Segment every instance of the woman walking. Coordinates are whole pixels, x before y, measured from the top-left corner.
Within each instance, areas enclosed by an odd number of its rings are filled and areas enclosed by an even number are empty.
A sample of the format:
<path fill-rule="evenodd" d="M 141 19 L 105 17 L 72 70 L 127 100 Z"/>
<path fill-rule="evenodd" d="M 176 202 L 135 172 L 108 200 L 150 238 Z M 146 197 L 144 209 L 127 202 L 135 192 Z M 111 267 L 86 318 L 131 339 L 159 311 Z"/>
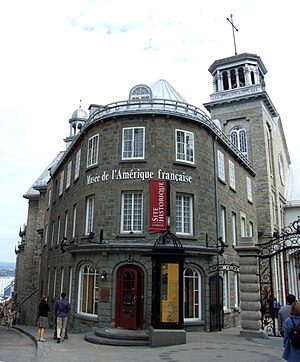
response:
<path fill-rule="evenodd" d="M 294 347 L 292 345 L 290 341 L 290 332 L 294 325 L 300 327 L 300 302 L 295 301 L 297 302 L 292 303 L 291 308 L 290 316 L 286 318 L 285 322 L 284 323 L 284 351 L 282 357 L 284 359 L 289 362 L 299 362 L 300 360 L 300 348 Z"/>
<path fill-rule="evenodd" d="M 44 339 L 45 328 L 48 328 L 48 313 L 50 310 L 50 308 L 47 302 L 47 296 L 45 295 L 44 294 L 41 298 L 39 306 L 38 321 L 38 341 L 43 342 L 47 341 Z"/>

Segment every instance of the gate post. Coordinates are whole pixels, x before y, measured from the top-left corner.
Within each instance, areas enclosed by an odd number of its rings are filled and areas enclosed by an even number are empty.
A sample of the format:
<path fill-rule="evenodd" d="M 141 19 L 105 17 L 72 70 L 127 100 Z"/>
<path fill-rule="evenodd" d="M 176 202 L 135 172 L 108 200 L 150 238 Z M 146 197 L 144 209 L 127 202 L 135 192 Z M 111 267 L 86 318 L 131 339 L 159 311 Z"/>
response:
<path fill-rule="evenodd" d="M 268 338 L 267 334 L 261 328 L 260 293 L 258 260 L 259 248 L 255 245 L 252 237 L 244 237 L 235 248 L 239 256 L 240 262 L 240 288 L 241 310 L 241 328 L 240 335 L 245 337 L 256 338 Z"/>

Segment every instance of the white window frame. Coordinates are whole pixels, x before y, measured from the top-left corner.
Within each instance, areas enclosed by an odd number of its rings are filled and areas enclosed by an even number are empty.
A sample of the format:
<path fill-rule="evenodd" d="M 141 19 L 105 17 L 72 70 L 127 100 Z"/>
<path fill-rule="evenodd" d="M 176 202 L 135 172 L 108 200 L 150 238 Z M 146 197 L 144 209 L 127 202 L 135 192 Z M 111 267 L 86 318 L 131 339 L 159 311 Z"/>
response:
<path fill-rule="evenodd" d="M 51 226 L 51 247 L 55 246 L 54 245 L 55 231 L 55 221 L 52 221 Z"/>
<path fill-rule="evenodd" d="M 235 190 L 236 188 L 236 184 L 235 169 L 235 165 L 230 159 L 229 162 L 229 182 L 231 189 Z"/>
<path fill-rule="evenodd" d="M 254 235 L 254 225 L 252 221 L 249 221 L 249 237 L 253 237 Z"/>
<path fill-rule="evenodd" d="M 72 282 L 73 270 L 71 266 L 69 268 L 69 286 L 68 290 L 69 300 L 71 300 L 72 286 Z"/>
<path fill-rule="evenodd" d="M 219 228 L 220 226 L 220 235 L 222 238 L 222 240 L 225 244 L 227 240 L 227 238 L 226 233 L 227 235 L 226 220 L 226 209 L 225 207 L 221 205 L 220 210 L 220 223 Z"/>
<path fill-rule="evenodd" d="M 195 160 L 194 159 L 195 150 L 194 149 L 194 133 L 192 132 L 187 131 L 179 129 L 175 129 L 176 150 L 176 161 L 185 162 L 190 164 L 194 164 Z"/>
<path fill-rule="evenodd" d="M 82 265 L 79 271 L 79 286 L 78 291 L 79 291 L 77 307 L 77 312 L 82 315 L 93 316 L 98 316 L 98 310 L 97 312 L 98 303 L 99 281 L 100 281 L 99 272 L 97 268 L 91 265 L 84 264 L 86 265 Z M 85 300 L 83 300 L 83 296 L 90 297 L 91 294 L 89 288 L 92 288 L 92 313 L 87 312 L 89 302 L 88 298 Z M 92 286 L 91 287 L 90 282 L 93 282 Z M 94 272 L 90 272 L 91 269 Z M 83 289 L 87 289 L 84 291 Z"/>
<path fill-rule="evenodd" d="M 127 191 L 122 193 L 122 198 L 121 221 L 121 233 L 127 234 L 130 233 L 141 233 L 143 226 L 143 193 L 138 191 Z"/>
<path fill-rule="evenodd" d="M 44 244 L 47 245 L 48 243 L 48 236 L 49 228 L 48 224 L 45 225 L 44 238 Z"/>
<path fill-rule="evenodd" d="M 184 271 L 184 296 L 183 300 L 185 303 L 186 297 L 186 280 L 188 280 L 192 279 L 192 283 L 193 291 L 192 289 L 193 299 L 193 317 L 186 317 L 184 313 L 184 320 L 185 322 L 190 321 L 197 321 L 202 319 L 202 293 L 201 295 L 202 289 L 202 278 L 201 274 L 198 270 L 191 266 L 188 266 Z M 192 271 L 193 275 L 192 276 L 188 275 L 185 274 L 188 269 Z M 197 313 L 197 308 L 198 310 L 198 316 Z M 183 310 L 185 311 L 185 307 Z"/>
<path fill-rule="evenodd" d="M 247 157 L 248 155 L 247 135 L 246 130 L 240 126 L 236 126 L 231 130 L 230 135 L 231 142 L 239 149 L 239 151 Z"/>
<path fill-rule="evenodd" d="M 127 127 L 122 129 L 122 160 L 137 159 L 144 159 L 145 151 L 145 127 Z M 142 136 L 140 133 L 141 130 Z M 142 139 L 139 138 L 141 137 Z"/>
<path fill-rule="evenodd" d="M 60 283 L 60 294 L 65 290 L 63 290 L 64 288 L 64 267 L 61 267 Z"/>
<path fill-rule="evenodd" d="M 68 189 L 70 187 L 71 181 L 72 166 L 72 162 L 71 160 L 68 164 L 67 169 L 66 185 L 66 189 Z"/>
<path fill-rule="evenodd" d="M 52 188 L 50 186 L 48 193 L 48 200 L 47 207 L 49 208 L 51 205 L 52 192 Z"/>
<path fill-rule="evenodd" d="M 186 235 L 188 236 L 193 235 L 193 198 L 191 195 L 185 194 L 178 194 L 180 193 L 176 194 L 176 233 L 182 235 Z"/>
<path fill-rule="evenodd" d="M 61 216 L 58 216 L 58 220 L 57 233 L 56 244 L 58 245 L 60 244 L 60 240 L 61 224 Z"/>
<path fill-rule="evenodd" d="M 55 298 L 56 296 L 56 290 L 57 274 L 57 270 L 55 266 L 54 269 L 53 276 L 54 274 L 53 281 L 53 292 L 52 297 Z"/>
<path fill-rule="evenodd" d="M 253 202 L 252 187 L 252 183 L 251 179 L 247 176 L 246 178 L 247 186 L 247 197 L 248 201 L 252 203 Z"/>
<path fill-rule="evenodd" d="M 68 211 L 65 212 L 64 225 L 64 235 L 62 236 L 67 237 L 68 223 Z"/>
<path fill-rule="evenodd" d="M 81 153 L 81 149 L 80 148 L 76 154 L 75 164 L 74 177 L 74 181 L 78 179 L 79 178 L 80 170 Z"/>
<path fill-rule="evenodd" d="M 73 212 L 72 227 L 72 238 L 73 240 L 76 236 L 76 230 L 77 214 L 77 207 L 76 203 L 73 207 Z"/>
<path fill-rule="evenodd" d="M 223 307 L 224 311 L 226 311 L 230 309 L 230 284 L 229 273 L 226 269 L 224 272 L 223 270 L 223 293 L 224 291 Z"/>
<path fill-rule="evenodd" d="M 87 154 L 87 167 L 90 167 L 98 164 L 99 138 L 99 134 L 96 134 L 88 139 Z"/>
<path fill-rule="evenodd" d="M 244 213 L 241 213 L 241 237 L 246 237 L 247 235 L 247 231 L 246 216 Z"/>
<path fill-rule="evenodd" d="M 61 196 L 63 192 L 64 180 L 64 170 L 63 170 L 60 175 L 60 179 L 59 190 L 59 196 Z"/>
<path fill-rule="evenodd" d="M 239 274 L 236 272 L 233 273 L 234 287 L 234 306 L 235 308 L 239 308 L 240 307 L 239 286 Z"/>
<path fill-rule="evenodd" d="M 237 214 L 234 212 L 232 212 L 232 245 L 235 246 L 237 245 Z"/>
<path fill-rule="evenodd" d="M 85 231 L 85 235 L 89 235 L 89 233 L 93 231 L 94 213 L 95 201 L 95 197 L 94 195 L 86 198 L 86 218 Z"/>
<path fill-rule="evenodd" d="M 219 150 L 217 150 L 218 169 L 218 175 L 219 179 L 225 182 L 225 167 L 224 154 Z"/>

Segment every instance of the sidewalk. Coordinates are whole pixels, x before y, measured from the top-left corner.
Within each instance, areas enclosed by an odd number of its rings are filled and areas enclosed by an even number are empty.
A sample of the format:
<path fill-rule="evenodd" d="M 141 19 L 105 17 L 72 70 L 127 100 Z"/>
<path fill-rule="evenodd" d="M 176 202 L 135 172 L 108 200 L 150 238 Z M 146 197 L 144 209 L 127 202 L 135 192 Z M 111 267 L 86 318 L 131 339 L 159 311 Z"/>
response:
<path fill-rule="evenodd" d="M 59 344 L 53 339 L 53 329 L 46 330 L 45 336 L 48 342 L 37 342 L 36 337 L 38 332 L 37 327 L 17 325 L 15 327 L 28 335 L 36 341 L 37 346 L 37 361 L 50 362 L 67 362 L 71 361 L 98 362 L 163 362 L 208 362 L 212 361 L 233 362 L 274 362 L 283 361 L 281 357 L 283 349 L 282 345 L 284 341 L 279 337 L 271 337 L 267 339 L 248 339 L 239 335 L 240 328 L 233 328 L 214 333 L 202 332 L 187 332 L 187 343 L 183 345 L 153 348 L 149 347 L 120 347 L 92 344 L 84 340 L 84 334 L 69 334 L 69 339 Z"/>

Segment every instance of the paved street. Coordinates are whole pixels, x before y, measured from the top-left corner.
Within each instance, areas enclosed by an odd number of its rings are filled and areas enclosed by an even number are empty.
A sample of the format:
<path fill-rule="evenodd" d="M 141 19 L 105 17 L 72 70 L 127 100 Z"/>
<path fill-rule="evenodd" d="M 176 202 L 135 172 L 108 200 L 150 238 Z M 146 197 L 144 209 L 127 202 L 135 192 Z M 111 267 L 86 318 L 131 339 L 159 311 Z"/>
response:
<path fill-rule="evenodd" d="M 0 326 L 0 362 L 32 362 L 36 360 L 36 345 L 34 341 L 29 337 L 25 334 L 15 329 L 8 331 L 5 326 Z"/>
<path fill-rule="evenodd" d="M 156 348 L 144 347 L 117 347 L 92 344 L 85 341 L 83 334 L 70 334 L 69 339 L 60 344 L 53 340 L 53 330 L 47 330 L 46 337 L 48 341 L 44 343 L 38 342 L 37 361 L 50 362 L 67 362 L 71 361 L 102 362 L 190 362 L 209 362 L 213 361 L 232 362 L 275 362 L 284 361 L 281 359 L 282 349 L 282 339 L 279 337 L 271 337 L 268 339 L 248 339 L 239 336 L 239 328 L 235 328 L 214 333 L 194 332 L 187 332 L 187 343 L 183 345 Z M 37 333 L 37 327 L 17 326 L 17 328 L 21 328 L 34 338 Z M 1 355 L 0 361 L 8 362 L 9 360 L 3 359 Z"/>

